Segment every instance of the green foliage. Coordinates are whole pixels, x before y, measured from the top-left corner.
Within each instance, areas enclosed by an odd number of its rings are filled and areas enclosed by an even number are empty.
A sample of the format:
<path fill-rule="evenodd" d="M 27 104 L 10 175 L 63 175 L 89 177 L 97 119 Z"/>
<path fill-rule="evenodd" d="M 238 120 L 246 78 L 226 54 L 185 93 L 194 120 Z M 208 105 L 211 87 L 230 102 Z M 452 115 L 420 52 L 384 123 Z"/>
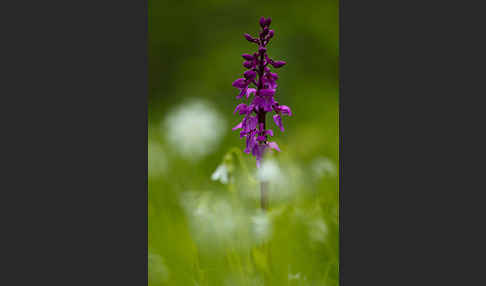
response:
<path fill-rule="evenodd" d="M 149 285 L 279 285 L 339 285 L 339 198 L 338 185 L 339 171 L 338 32 L 338 4 L 337 0 L 321 1 L 293 1 L 149 0 L 149 200 L 148 205 Z M 285 132 L 281 133 L 267 117 L 282 152 L 270 154 L 264 161 L 269 164 L 265 176 L 270 178 L 269 188 L 270 208 L 265 214 L 259 208 L 259 179 L 263 174 L 257 174 L 254 158 L 242 153 L 244 142 L 232 128 L 241 118 L 232 112 L 239 101 L 231 84 L 243 71 L 241 54 L 255 48 L 242 37 L 245 32 L 255 34 L 259 16 L 271 16 L 276 35 L 268 50 L 274 58 L 285 60 L 288 64 L 279 71 L 279 86 L 276 95 L 278 101 L 291 107 L 294 115 L 284 119 Z M 178 137 L 177 126 L 167 126 L 167 117 L 191 100 L 198 100 L 212 107 L 198 112 L 219 114 L 214 120 L 222 121 L 215 145 L 206 147 L 208 127 L 204 125 L 204 114 L 193 113 L 193 121 L 175 120 L 181 124 L 195 124 L 196 134 Z M 213 172 L 223 164 L 229 178 L 226 184 L 211 179 Z M 197 153 L 186 153 L 190 148 L 200 148 Z"/>

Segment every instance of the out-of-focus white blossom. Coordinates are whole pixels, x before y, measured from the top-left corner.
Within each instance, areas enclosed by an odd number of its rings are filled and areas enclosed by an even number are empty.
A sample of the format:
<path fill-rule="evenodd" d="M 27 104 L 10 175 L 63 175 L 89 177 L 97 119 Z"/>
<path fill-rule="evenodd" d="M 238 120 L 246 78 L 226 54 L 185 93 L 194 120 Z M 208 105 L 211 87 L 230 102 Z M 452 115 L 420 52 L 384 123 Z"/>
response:
<path fill-rule="evenodd" d="M 227 166 L 224 164 L 222 164 L 217 167 L 217 168 L 213 173 L 211 176 L 211 180 L 215 181 L 219 181 L 224 184 L 227 184 L 229 180 L 229 174 Z"/>
<path fill-rule="evenodd" d="M 318 157 L 312 162 L 311 167 L 314 176 L 318 178 L 323 177 L 335 177 L 337 174 L 337 169 L 334 163 L 329 159 L 325 157 Z"/>
<path fill-rule="evenodd" d="M 194 100 L 183 104 L 170 111 L 165 120 L 165 124 L 161 125 L 161 132 L 167 135 L 168 141 L 177 152 L 187 160 L 196 161 L 215 150 L 219 143 L 226 125 L 224 118 L 207 102 L 200 100 Z"/>
<path fill-rule="evenodd" d="M 182 204 L 188 215 L 191 228 L 195 238 L 200 242 L 205 243 L 215 243 L 221 239 L 225 240 L 233 237 L 240 221 L 241 216 L 238 210 L 232 208 L 229 202 L 226 198 L 213 195 L 209 192 L 185 192 L 181 198 Z"/>
<path fill-rule="evenodd" d="M 260 181 L 273 182 L 278 182 L 284 179 L 282 172 L 276 160 L 270 159 L 268 160 L 264 160 L 263 163 L 260 168 L 257 169 L 257 177 Z"/>
<path fill-rule="evenodd" d="M 187 215 L 190 229 L 192 236 L 198 244 L 202 244 L 207 249 L 211 249 L 215 251 L 221 246 L 221 243 L 239 241 L 236 250 L 243 250 L 268 239 L 272 233 L 272 223 L 270 213 L 263 213 L 261 210 L 249 209 L 242 206 L 241 202 L 230 199 L 233 197 L 229 193 L 223 194 L 217 194 L 209 191 L 201 192 L 190 191 L 186 192 L 181 195 L 181 203 Z"/>
<path fill-rule="evenodd" d="M 294 196 L 301 186 L 303 176 L 299 168 L 293 164 L 284 164 L 274 159 L 270 158 L 268 159 L 264 159 L 261 167 L 256 170 L 256 177 L 259 182 L 266 182 L 267 184 L 270 201 L 276 202 L 286 200 Z M 261 193 L 249 190 L 248 195 L 254 199 L 259 199 Z"/>
<path fill-rule="evenodd" d="M 312 220 L 308 223 L 309 235 L 312 240 L 319 242 L 325 242 L 326 237 L 328 233 L 328 228 L 326 223 L 321 219 L 316 219 Z"/>
<path fill-rule="evenodd" d="M 259 212 L 258 214 L 252 217 L 252 225 L 253 233 L 255 237 L 258 241 L 262 241 L 267 239 L 271 234 L 272 230 L 271 226 L 272 227 L 270 219 L 267 213 Z"/>
<path fill-rule="evenodd" d="M 300 273 L 301 272 L 294 274 L 289 273 L 288 276 L 288 280 L 299 280 L 301 278 Z"/>
<path fill-rule="evenodd" d="M 163 283 L 168 281 L 169 276 L 169 271 L 167 267 L 164 262 L 163 258 L 159 255 L 149 252 L 148 255 L 148 265 L 149 279 L 152 283 L 157 284 Z"/>

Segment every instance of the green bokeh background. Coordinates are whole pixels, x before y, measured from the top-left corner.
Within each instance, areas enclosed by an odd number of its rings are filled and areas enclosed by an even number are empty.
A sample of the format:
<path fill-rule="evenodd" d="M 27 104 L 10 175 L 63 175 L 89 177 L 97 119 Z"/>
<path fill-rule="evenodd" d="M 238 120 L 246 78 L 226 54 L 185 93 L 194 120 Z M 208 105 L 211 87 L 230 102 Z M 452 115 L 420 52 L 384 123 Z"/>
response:
<path fill-rule="evenodd" d="M 339 196 L 338 192 L 339 148 L 339 82 L 338 73 L 339 53 L 338 0 L 310 1 L 237 1 L 209 0 L 203 1 L 149 0 L 148 14 L 149 46 L 149 234 L 149 285 L 339 285 Z M 232 128 L 242 117 L 233 114 L 234 107 L 242 101 L 236 99 L 237 90 L 230 84 L 244 72 L 242 54 L 254 52 L 256 46 L 244 40 L 243 33 L 257 34 L 259 28 L 258 21 L 261 16 L 272 17 L 271 28 L 275 30 L 275 36 L 268 47 L 269 56 L 277 60 L 285 60 L 288 64 L 277 71 L 279 76 L 276 100 L 292 108 L 293 117 L 284 117 L 285 133 L 280 132 L 267 117 L 275 134 L 274 139 L 283 151 L 267 159 L 277 162 L 290 184 L 287 190 L 292 194 L 282 199 L 270 198 L 270 209 L 266 214 L 271 232 L 262 240 L 257 242 L 251 234 L 253 218 L 259 215 L 259 200 L 249 198 L 243 193 L 259 191 L 254 174 L 256 170 L 254 158 L 245 154 L 241 162 L 237 153 L 228 153 L 233 148 L 244 149 L 244 142 Z M 170 142 L 167 126 L 167 117 L 173 111 L 188 105 L 191 100 L 201 100 L 220 116 L 225 125 L 213 149 L 196 160 L 180 154 L 178 147 Z M 230 185 L 211 180 L 211 175 L 222 162 L 234 168 L 230 174 Z M 220 215 L 237 218 L 241 223 L 233 225 L 231 234 L 211 233 L 218 226 Z M 202 205 L 209 212 L 216 212 L 216 218 L 206 224 L 191 212 Z M 230 208 L 222 211 L 215 206 L 221 201 Z M 193 205 L 185 206 L 185 200 L 192 200 Z M 273 190 L 278 192 L 278 183 Z"/>

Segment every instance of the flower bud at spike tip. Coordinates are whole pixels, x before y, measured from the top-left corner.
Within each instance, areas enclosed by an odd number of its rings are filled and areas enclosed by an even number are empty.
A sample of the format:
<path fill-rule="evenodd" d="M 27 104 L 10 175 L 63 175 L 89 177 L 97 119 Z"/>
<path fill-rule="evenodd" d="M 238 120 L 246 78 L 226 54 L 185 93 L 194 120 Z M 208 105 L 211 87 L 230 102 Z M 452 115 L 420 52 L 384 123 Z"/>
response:
<path fill-rule="evenodd" d="M 265 27 L 266 20 L 265 17 L 262 16 L 260 19 L 259 24 L 260 22 L 260 25 L 262 28 Z"/>
<path fill-rule="evenodd" d="M 267 26 L 270 26 L 271 22 L 271 18 L 270 17 L 266 19 L 264 24 Z"/>

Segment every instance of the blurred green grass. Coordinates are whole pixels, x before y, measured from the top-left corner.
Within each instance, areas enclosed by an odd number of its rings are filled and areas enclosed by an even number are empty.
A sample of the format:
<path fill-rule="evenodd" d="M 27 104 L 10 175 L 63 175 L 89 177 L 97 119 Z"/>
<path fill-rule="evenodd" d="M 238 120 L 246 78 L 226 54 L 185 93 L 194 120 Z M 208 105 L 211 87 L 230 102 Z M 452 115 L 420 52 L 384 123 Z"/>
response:
<path fill-rule="evenodd" d="M 181 1 L 149 1 L 149 200 L 148 204 L 149 285 L 339 285 L 339 203 L 338 180 L 339 160 L 338 91 L 338 1 Z M 228 155 L 234 169 L 230 176 L 230 185 L 211 180 L 211 176 L 232 148 L 243 149 L 244 141 L 231 129 L 241 118 L 232 113 L 238 101 L 231 82 L 243 73 L 241 54 L 255 49 L 241 36 L 246 32 L 254 35 L 258 29 L 258 20 L 260 16 L 272 17 L 276 37 L 269 47 L 270 57 L 286 60 L 288 64 L 280 70 L 276 97 L 279 102 L 291 106 L 294 116 L 284 118 L 285 132 L 281 132 L 270 123 L 282 152 L 268 159 L 276 164 L 285 184 L 273 183 L 269 211 L 266 215 L 260 215 L 254 158 L 244 154 L 242 161 L 235 153 Z M 168 118 L 178 118 L 177 110 L 189 109 L 195 100 L 208 108 L 193 113 L 193 120 L 176 119 L 183 124 L 202 124 L 194 135 L 168 123 Z M 200 151 L 190 153 L 195 148 Z"/>

